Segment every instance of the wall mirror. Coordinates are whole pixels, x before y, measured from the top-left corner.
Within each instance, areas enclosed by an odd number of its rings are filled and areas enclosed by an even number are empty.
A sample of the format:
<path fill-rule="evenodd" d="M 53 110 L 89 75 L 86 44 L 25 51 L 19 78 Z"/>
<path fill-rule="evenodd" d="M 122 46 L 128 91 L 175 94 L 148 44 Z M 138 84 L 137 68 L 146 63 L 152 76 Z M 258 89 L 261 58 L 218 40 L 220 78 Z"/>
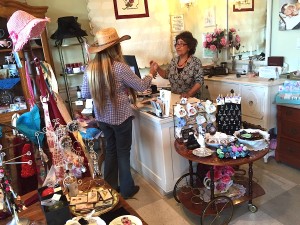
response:
<path fill-rule="evenodd" d="M 238 50 L 231 48 L 228 51 L 227 58 L 229 61 L 232 55 L 241 55 L 241 60 L 236 61 L 238 62 L 242 60 L 248 60 L 250 56 L 257 56 L 253 58 L 255 62 L 260 62 L 263 64 L 265 64 L 270 53 L 271 20 L 271 14 L 272 0 L 227 0 L 227 28 L 228 32 L 230 28 L 234 28 L 237 30 L 237 34 L 241 36 L 241 45 Z M 263 55 L 265 57 L 258 57 Z M 238 59 L 240 57 L 235 57 Z"/>

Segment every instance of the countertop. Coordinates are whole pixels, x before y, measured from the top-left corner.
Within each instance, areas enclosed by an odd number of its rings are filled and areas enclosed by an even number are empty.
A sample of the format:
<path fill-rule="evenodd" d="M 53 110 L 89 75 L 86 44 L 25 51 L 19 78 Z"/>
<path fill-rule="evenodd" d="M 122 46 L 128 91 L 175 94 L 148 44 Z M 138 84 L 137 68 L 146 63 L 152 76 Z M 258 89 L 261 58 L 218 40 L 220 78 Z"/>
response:
<path fill-rule="evenodd" d="M 265 86 L 272 86 L 284 83 L 284 81 L 287 79 L 281 79 L 283 78 L 272 80 L 272 81 L 267 78 L 255 77 L 249 77 L 246 75 L 240 75 L 242 76 L 238 78 L 237 79 L 236 74 L 231 74 L 227 75 L 216 75 L 211 77 L 205 76 L 204 80 L 205 79 L 207 81 L 212 81 L 229 82 L 236 83 L 252 85 L 251 84 L 258 86 L 256 85 Z"/>

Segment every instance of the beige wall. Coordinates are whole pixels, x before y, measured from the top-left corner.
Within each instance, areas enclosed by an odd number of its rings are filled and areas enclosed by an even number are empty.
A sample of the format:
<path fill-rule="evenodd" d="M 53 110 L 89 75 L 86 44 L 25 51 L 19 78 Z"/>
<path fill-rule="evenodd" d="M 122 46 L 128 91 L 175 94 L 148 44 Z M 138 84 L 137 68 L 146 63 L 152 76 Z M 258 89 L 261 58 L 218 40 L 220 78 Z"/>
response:
<path fill-rule="evenodd" d="M 200 45 L 202 45 L 201 34 L 211 30 L 214 28 L 203 28 L 203 9 L 207 7 L 216 7 L 216 22 L 219 28 L 225 27 L 226 20 L 221 15 L 226 12 L 226 1 L 212 0 L 198 1 L 197 5 L 192 7 L 188 10 L 180 7 L 179 0 L 167 0 L 169 9 L 163 9 L 171 15 L 178 14 L 183 14 L 185 18 L 185 27 L 187 30 L 191 30 L 198 40 Z M 272 17 L 272 30 L 271 51 L 271 55 L 280 55 L 285 57 L 285 60 L 289 65 L 290 70 L 300 69 L 300 50 L 296 48 L 296 43 L 299 38 L 299 30 L 285 31 L 278 31 L 278 16 L 279 0 L 273 0 Z M 58 17 L 66 16 L 70 15 L 77 16 L 79 22 L 82 26 L 82 28 L 88 31 L 89 27 L 87 4 L 87 0 L 27 0 L 27 3 L 31 5 L 45 5 L 49 7 L 47 15 L 52 21 L 48 26 L 48 31 L 50 35 L 56 30 L 57 26 L 56 22 Z M 56 71 L 59 66 L 57 66 L 58 62 L 57 53 L 54 48 L 53 53 L 53 57 L 56 63 Z M 202 54 L 201 46 L 196 52 L 196 56 L 201 58 Z M 154 11 L 150 11 L 150 16 L 153 15 Z M 94 40 L 91 35 L 88 40 Z M 286 40 L 282 45 L 282 39 Z M 49 44 L 53 44 L 52 39 Z M 98 1 L 100 2 L 107 1 L 106 0 Z M 129 26 L 127 30 L 131 30 Z"/>

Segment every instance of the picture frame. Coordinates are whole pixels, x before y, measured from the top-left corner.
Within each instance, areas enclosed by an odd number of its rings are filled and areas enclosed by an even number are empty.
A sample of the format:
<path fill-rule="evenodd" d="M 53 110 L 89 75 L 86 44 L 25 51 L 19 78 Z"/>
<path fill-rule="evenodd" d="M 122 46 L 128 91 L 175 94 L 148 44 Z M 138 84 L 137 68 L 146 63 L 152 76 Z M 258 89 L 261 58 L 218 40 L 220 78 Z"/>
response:
<path fill-rule="evenodd" d="M 113 0 L 115 16 L 116 19 L 127 19 L 134 18 L 149 17 L 148 3 L 147 0 Z"/>
<path fill-rule="evenodd" d="M 279 31 L 284 31 L 300 29 L 300 15 L 298 11 L 300 4 L 298 1 L 299 0 L 280 0 L 279 3 Z"/>
<path fill-rule="evenodd" d="M 250 11 L 254 11 L 254 0 L 237 0 L 239 1 L 235 1 L 235 3 L 233 5 L 233 12 L 237 12 Z"/>
<path fill-rule="evenodd" d="M 209 27 L 216 26 L 215 10 L 215 7 L 213 7 L 206 9 L 204 12 L 204 27 Z"/>

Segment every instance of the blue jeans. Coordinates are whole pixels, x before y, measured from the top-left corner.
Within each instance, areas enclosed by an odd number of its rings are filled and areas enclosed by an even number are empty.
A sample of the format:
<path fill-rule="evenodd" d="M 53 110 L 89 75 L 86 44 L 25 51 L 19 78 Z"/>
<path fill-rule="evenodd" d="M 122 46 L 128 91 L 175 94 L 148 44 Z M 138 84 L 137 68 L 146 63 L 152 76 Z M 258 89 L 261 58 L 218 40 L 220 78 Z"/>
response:
<path fill-rule="evenodd" d="M 132 141 L 132 116 L 119 125 L 111 125 L 106 123 L 100 122 L 98 127 L 103 131 L 106 142 L 106 150 L 104 170 L 104 179 L 113 187 L 111 188 L 117 189 L 119 181 L 120 183 L 120 191 L 122 196 L 125 197 L 131 196 L 133 191 L 134 183 L 131 172 L 130 163 L 130 153 Z"/>

